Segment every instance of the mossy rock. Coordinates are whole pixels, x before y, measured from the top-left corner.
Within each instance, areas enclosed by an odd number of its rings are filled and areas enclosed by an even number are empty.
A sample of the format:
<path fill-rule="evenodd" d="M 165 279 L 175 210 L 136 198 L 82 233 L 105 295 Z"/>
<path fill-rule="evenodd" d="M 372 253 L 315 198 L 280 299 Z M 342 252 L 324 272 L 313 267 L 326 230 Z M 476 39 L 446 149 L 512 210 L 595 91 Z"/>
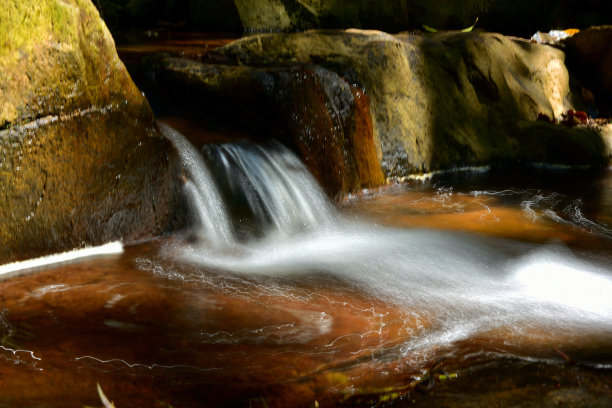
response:
<path fill-rule="evenodd" d="M 8 0 L 0 10 L 0 122 L 0 263 L 118 239 L 128 241 L 161 234 L 174 222 L 172 212 L 178 196 L 177 160 L 170 144 L 160 136 L 147 101 L 132 81 L 116 53 L 113 40 L 90 0 L 44 0 L 33 2 Z"/>

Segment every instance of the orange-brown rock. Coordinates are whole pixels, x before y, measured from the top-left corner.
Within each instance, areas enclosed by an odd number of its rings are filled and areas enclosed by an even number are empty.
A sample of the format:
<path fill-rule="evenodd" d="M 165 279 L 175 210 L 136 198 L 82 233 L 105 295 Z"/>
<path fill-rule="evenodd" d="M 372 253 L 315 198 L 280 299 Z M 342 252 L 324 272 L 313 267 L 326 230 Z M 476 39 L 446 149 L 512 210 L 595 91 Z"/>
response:
<path fill-rule="evenodd" d="M 219 112 L 219 117 L 225 117 L 225 122 L 240 122 L 242 127 L 265 138 L 273 137 L 294 148 L 330 196 L 351 192 L 361 188 L 379 185 L 385 182 L 375 149 L 369 104 L 366 95 L 335 73 L 319 66 L 309 65 L 261 68 L 244 66 L 214 65 L 179 58 L 161 57 L 154 63 L 157 86 L 165 90 L 165 95 L 175 100 L 188 99 L 191 105 L 200 106 L 205 110 Z"/>

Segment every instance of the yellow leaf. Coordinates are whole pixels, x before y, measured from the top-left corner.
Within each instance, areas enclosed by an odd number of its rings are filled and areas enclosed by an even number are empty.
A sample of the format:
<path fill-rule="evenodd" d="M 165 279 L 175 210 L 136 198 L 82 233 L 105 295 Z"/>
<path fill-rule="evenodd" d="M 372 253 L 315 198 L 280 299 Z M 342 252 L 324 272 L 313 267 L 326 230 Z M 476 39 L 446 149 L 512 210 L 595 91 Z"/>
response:
<path fill-rule="evenodd" d="M 471 32 L 477 23 L 479 18 L 477 16 L 476 19 L 473 25 L 464 29 L 461 30 L 461 32 Z"/>

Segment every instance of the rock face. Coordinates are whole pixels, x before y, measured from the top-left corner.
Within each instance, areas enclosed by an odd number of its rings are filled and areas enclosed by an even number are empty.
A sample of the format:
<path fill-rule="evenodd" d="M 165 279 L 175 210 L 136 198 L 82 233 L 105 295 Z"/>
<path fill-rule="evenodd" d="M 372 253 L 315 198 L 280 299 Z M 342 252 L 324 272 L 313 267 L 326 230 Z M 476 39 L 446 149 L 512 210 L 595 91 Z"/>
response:
<path fill-rule="evenodd" d="M 565 49 L 568 59 L 568 66 L 581 80 L 590 89 L 594 92 L 599 113 L 603 117 L 612 117 L 612 25 L 606 26 L 592 27 L 582 31 L 564 41 Z"/>
<path fill-rule="evenodd" d="M 389 31 L 398 31 L 408 28 L 409 18 L 409 7 L 407 1 L 387 0 L 356 0 L 348 1 L 326 0 L 261 0 L 255 4 L 249 0 L 233 0 L 239 11 L 243 27 L 247 32 L 288 31 L 301 30 L 311 28 L 346 28 L 350 27 L 369 28 L 375 27 Z"/>
<path fill-rule="evenodd" d="M 434 35 L 391 35 L 374 31 L 347 30 L 343 31 L 313 31 L 291 34 L 266 34 L 247 37 L 222 48 L 221 52 L 237 64 L 263 66 L 317 64 L 335 72 L 350 83 L 362 88 L 370 99 L 375 145 L 386 176 L 400 177 L 409 173 L 467 165 L 479 165 L 504 162 L 539 161 L 568 164 L 603 164 L 609 161 L 604 133 L 590 129 L 575 129 L 571 131 L 558 125 L 534 123 L 540 114 L 555 118 L 574 106 L 563 52 L 554 48 L 490 33 L 442 33 Z M 584 153 L 579 159 L 567 154 L 549 154 L 557 144 L 579 147 Z M 545 144 L 533 126 L 548 128 Z"/>
<path fill-rule="evenodd" d="M 225 119 L 226 122 L 241 122 L 242 128 L 266 138 L 274 137 L 297 150 L 311 171 L 330 196 L 384 183 L 384 177 L 377 158 L 374 145 L 368 98 L 359 88 L 353 87 L 335 73 L 319 66 L 307 65 L 287 67 L 256 68 L 218 64 L 214 65 L 179 58 L 161 57 L 153 64 L 157 83 L 167 97 L 176 100 L 189 99 L 189 103 Z"/>
<path fill-rule="evenodd" d="M 171 145 L 159 135 L 147 102 L 133 83 L 116 54 L 112 38 L 90 0 L 45 0 L 34 2 L 7 0 L 0 9 L 0 220 L 0 263 L 36 256 L 89 244 L 96 244 L 117 239 L 128 241 L 162 233 L 173 221 L 172 209 L 178 199 L 175 173 L 179 172 Z"/>

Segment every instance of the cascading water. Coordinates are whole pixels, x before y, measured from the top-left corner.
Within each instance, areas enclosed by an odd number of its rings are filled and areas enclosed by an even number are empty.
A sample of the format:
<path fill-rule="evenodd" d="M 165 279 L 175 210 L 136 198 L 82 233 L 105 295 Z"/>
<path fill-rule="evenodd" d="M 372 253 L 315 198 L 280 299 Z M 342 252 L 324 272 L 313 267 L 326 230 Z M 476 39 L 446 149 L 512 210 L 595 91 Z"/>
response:
<path fill-rule="evenodd" d="M 197 219 L 196 232 L 199 236 L 204 237 L 215 247 L 226 246 L 234 240 L 230 222 L 220 195 L 200 154 L 179 132 L 161 122 L 159 126 L 165 137 L 172 141 L 180 156 L 184 170 L 187 174 L 188 179 L 184 186 Z"/>
<path fill-rule="evenodd" d="M 320 227 L 335 223 L 336 216 L 330 204 L 316 182 L 296 156 L 280 144 L 276 144 L 266 149 L 261 146 L 249 143 L 238 143 L 215 146 L 208 146 L 208 154 L 220 169 L 220 179 L 228 188 L 232 197 L 243 197 L 254 216 L 255 222 L 259 223 L 261 228 L 280 235 L 291 235 L 301 231 Z"/>
<path fill-rule="evenodd" d="M 298 282 L 317 276 L 324 281 L 340 280 L 358 288 L 374 298 L 404 310 L 403 330 L 405 338 L 398 352 L 405 357 L 477 336 L 497 336 L 507 349 L 520 354 L 527 340 L 541 342 L 565 341 L 573 344 L 583 336 L 594 336 L 605 342 L 612 342 L 612 274 L 608 265 L 600 265 L 580 259 L 561 246 L 552 245 L 537 249 L 529 244 L 503 240 L 483 240 L 470 235 L 429 230 L 389 228 L 351 221 L 337 213 L 304 167 L 291 152 L 279 146 L 267 149 L 247 143 L 209 146 L 207 155 L 221 170 L 220 181 L 235 195 L 242 196 L 256 219 L 268 227 L 262 238 L 240 241 L 234 238 L 214 181 L 201 159 L 180 135 L 166 128 L 184 160 L 186 171 L 194 187 L 191 198 L 206 227 L 196 226 L 204 234 L 213 234 L 207 241 L 224 243 L 229 250 L 220 251 L 218 246 L 199 243 L 172 249 L 172 255 L 189 263 L 236 276 L 257 277 L 273 277 Z M 223 231 L 217 238 L 216 227 Z M 293 296 L 290 288 L 285 296 Z M 197 197 L 205 192 L 209 197 Z"/>

